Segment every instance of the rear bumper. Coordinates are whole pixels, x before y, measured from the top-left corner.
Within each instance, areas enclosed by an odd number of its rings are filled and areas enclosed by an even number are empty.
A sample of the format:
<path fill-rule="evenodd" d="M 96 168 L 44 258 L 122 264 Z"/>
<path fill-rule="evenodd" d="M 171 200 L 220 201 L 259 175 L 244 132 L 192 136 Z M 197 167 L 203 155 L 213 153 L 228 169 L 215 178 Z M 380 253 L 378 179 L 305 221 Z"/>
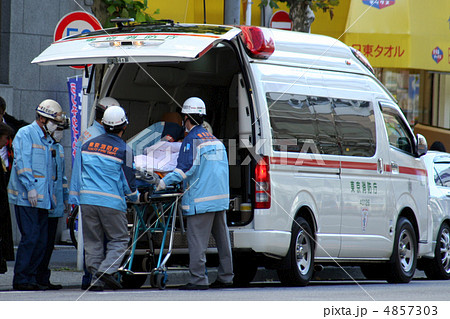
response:
<path fill-rule="evenodd" d="M 233 239 L 233 248 L 248 248 L 258 253 L 263 253 L 283 257 L 287 254 L 290 244 L 291 232 L 269 230 L 259 231 L 248 229 L 237 229 L 235 230 L 231 230 Z"/>

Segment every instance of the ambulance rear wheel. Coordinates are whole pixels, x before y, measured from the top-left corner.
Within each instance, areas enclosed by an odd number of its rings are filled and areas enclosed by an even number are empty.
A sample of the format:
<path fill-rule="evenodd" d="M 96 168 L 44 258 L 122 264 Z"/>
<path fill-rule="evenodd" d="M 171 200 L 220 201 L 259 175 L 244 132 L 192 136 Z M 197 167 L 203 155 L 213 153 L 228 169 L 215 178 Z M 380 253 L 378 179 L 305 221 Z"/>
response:
<path fill-rule="evenodd" d="M 397 223 L 394 245 L 394 250 L 390 262 L 388 263 L 387 280 L 390 283 L 408 283 L 413 278 L 417 263 L 418 243 L 415 231 L 410 221 L 404 217 L 400 217 Z"/>
<path fill-rule="evenodd" d="M 314 269 L 314 254 L 315 246 L 311 228 L 307 221 L 303 218 L 299 217 L 295 220 L 293 227 L 290 247 L 288 255 L 290 268 L 286 269 L 279 269 L 277 272 L 281 283 L 286 286 L 306 286 L 312 278 Z"/>

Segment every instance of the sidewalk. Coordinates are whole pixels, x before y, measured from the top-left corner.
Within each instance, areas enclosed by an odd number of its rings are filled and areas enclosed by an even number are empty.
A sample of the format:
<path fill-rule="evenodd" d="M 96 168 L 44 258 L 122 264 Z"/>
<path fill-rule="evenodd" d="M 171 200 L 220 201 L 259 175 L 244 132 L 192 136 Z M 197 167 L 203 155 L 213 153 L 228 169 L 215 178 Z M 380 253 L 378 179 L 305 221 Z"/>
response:
<path fill-rule="evenodd" d="M 77 270 L 77 253 L 74 247 L 66 245 L 57 245 L 52 255 L 50 266 L 52 271 L 51 276 L 51 282 L 55 284 L 61 284 L 65 289 L 72 288 L 80 288 L 83 272 Z M 328 266 L 316 274 L 313 281 L 326 281 L 361 280 L 365 279 L 358 266 L 352 266 L 341 268 Z M 189 273 L 187 269 L 168 269 L 168 286 L 173 286 L 182 285 L 188 282 L 189 278 Z M 4 274 L 0 274 L 0 291 L 11 290 L 14 270 L 14 261 L 8 262 L 8 272 Z M 253 282 L 277 282 L 278 278 L 276 271 L 260 268 Z M 208 272 L 211 282 L 215 280 L 216 274 L 216 269 L 212 268 L 208 268 Z M 426 278 L 422 271 L 417 270 L 414 278 Z M 144 285 L 149 287 L 149 278 Z"/>

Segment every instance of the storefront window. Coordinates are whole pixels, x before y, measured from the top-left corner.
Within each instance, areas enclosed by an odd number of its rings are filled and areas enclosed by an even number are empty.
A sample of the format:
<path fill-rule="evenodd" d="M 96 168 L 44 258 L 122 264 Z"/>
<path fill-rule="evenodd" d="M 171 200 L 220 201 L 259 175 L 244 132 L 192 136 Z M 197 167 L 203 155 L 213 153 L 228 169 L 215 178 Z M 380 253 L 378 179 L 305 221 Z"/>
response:
<path fill-rule="evenodd" d="M 419 99 L 420 77 L 419 73 L 414 71 L 408 70 L 382 69 L 376 69 L 376 76 L 386 87 L 397 100 L 399 105 L 406 117 L 410 125 L 413 125 L 417 122 L 419 114 Z"/>

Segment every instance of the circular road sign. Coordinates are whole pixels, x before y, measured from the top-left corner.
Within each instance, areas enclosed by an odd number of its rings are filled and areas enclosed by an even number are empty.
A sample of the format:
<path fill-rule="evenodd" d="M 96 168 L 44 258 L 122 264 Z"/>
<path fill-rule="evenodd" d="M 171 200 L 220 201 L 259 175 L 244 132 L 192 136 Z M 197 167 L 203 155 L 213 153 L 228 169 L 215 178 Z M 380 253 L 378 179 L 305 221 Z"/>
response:
<path fill-rule="evenodd" d="M 54 36 L 54 41 L 57 41 L 63 38 L 74 35 L 93 31 L 102 29 L 102 25 L 96 17 L 86 12 L 81 11 L 77 11 L 66 14 L 58 23 L 55 29 Z M 78 69 L 85 68 L 82 66 L 73 66 L 73 68 Z"/>
<path fill-rule="evenodd" d="M 272 15 L 272 16 L 269 23 L 269 27 L 272 28 L 286 30 L 292 30 L 293 24 L 291 18 L 290 20 L 289 14 L 285 11 L 281 10 L 276 12 Z"/>

